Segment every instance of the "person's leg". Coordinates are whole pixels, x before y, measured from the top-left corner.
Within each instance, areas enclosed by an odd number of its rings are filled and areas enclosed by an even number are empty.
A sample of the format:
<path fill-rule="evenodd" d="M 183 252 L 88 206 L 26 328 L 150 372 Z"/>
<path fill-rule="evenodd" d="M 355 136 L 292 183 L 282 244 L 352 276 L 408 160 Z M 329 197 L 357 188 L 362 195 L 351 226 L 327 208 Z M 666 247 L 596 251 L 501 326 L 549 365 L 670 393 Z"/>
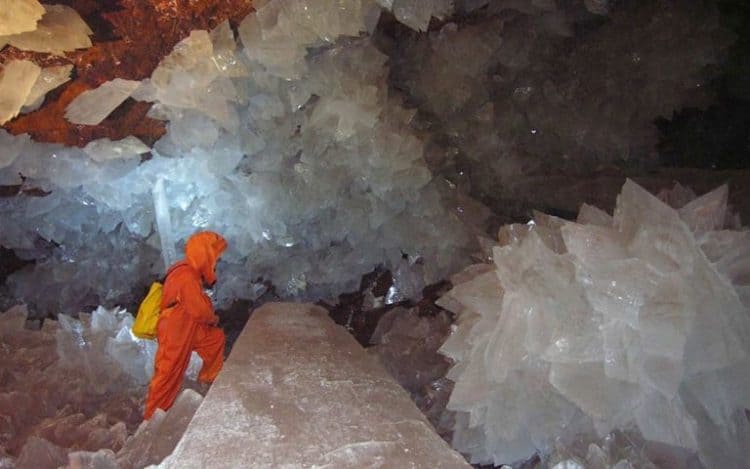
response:
<path fill-rule="evenodd" d="M 225 336 L 222 330 L 217 327 L 205 325 L 198 325 L 194 338 L 193 346 L 196 351 L 203 360 L 203 365 L 198 377 L 198 381 L 204 383 L 209 383 L 213 382 L 223 366 L 223 356 L 225 345 Z"/>
<path fill-rule="evenodd" d="M 193 337 L 197 324 L 185 314 L 178 311 L 160 318 L 157 330 L 158 348 L 156 353 L 154 374 L 151 381 L 144 414 L 144 419 L 150 419 L 157 408 L 168 410 L 173 404 L 180 390 L 191 355 Z"/>

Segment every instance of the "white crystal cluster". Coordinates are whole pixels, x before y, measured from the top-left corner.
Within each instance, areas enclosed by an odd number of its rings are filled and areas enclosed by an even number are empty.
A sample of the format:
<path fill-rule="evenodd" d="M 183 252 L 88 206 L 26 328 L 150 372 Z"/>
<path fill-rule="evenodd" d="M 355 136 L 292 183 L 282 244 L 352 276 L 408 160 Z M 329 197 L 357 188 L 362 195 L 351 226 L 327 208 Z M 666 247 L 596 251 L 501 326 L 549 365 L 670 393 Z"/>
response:
<path fill-rule="evenodd" d="M 456 384 L 447 408 L 458 412 L 453 446 L 469 455 L 473 462 L 513 463 L 551 450 L 552 446 L 583 435 L 598 439 L 615 430 L 634 432 L 648 443 L 695 453 L 706 467 L 742 467 L 750 447 L 750 425 L 744 411 L 750 404 L 750 231 L 724 229 L 734 219 L 727 216 L 727 190 L 726 185 L 675 210 L 629 180 L 623 187 L 613 217 L 591 206 L 583 206 L 576 223 L 540 214 L 528 225 L 509 225 L 500 229 L 500 244 L 487 251 L 493 263 L 472 266 L 454 278 L 454 287 L 439 303 L 458 314 L 457 329 L 440 350 L 456 362 L 448 375 Z"/>
<path fill-rule="evenodd" d="M 450 22 L 412 41 L 399 41 L 390 53 L 393 61 L 392 82 L 406 91 L 423 112 L 425 121 L 435 130 L 433 164 L 456 182 L 463 181 L 475 194 L 511 200 L 519 177 L 551 170 L 581 173 L 602 165 L 638 162 L 642 165 L 656 162 L 654 149 L 659 133 L 653 122 L 657 116 L 670 117 L 674 109 L 707 104 L 710 67 L 720 64 L 732 37 L 720 26 L 717 10 L 704 4 L 661 1 L 608 5 L 614 2 L 576 1 L 572 2 L 488 0 L 462 2 L 461 11 L 470 13 L 471 21 Z M 600 15 L 609 14 L 605 22 Z"/>
<path fill-rule="evenodd" d="M 142 419 L 142 402 L 148 380 L 152 373 L 156 342 L 135 339 L 130 333 L 133 317 L 123 310 L 98 308 L 90 314 L 80 314 L 78 320 L 61 314 L 58 321 L 46 319 L 40 330 L 29 330 L 25 327 L 27 320 L 26 307 L 15 307 L 0 315 L 0 376 L 0 391 L 0 467 L 58 467 L 67 463 L 69 451 L 102 451 L 107 454 L 117 452 L 117 458 L 123 467 L 144 467 L 135 462 L 156 463 L 170 453 L 158 447 L 176 443 L 175 429 L 156 432 L 165 419 L 163 411 L 157 414 L 154 421 L 144 424 L 135 437 L 130 436 Z M 199 357 L 193 355 L 188 374 L 194 380 L 201 365 Z M 194 393 L 180 399 L 178 404 L 186 399 L 192 403 L 201 399 Z M 179 410 L 166 419 L 175 418 L 184 411 Z M 190 405 L 193 413 L 198 405 Z M 79 459 L 86 454 L 77 454 Z"/>
<path fill-rule="evenodd" d="M 256 3 L 257 11 L 239 25 L 239 44 L 227 22 L 210 32 L 193 31 L 132 94 L 133 98 L 155 103 L 150 115 L 169 120 L 168 131 L 146 158 L 138 141 L 94 141 L 83 150 L 31 143 L 26 136 L 13 137 L 0 130 L 0 185 L 22 185 L 19 196 L 0 199 L 0 212 L 4 218 L 0 244 L 37 263 L 8 278 L 11 294 L 40 310 L 74 312 L 94 304 L 133 304 L 140 298 L 132 295 L 164 272 L 161 250 L 168 261 L 180 253 L 185 239 L 197 230 L 213 229 L 229 239 L 229 248 L 220 267 L 217 300 L 221 306 L 239 298 L 252 298 L 259 290 L 254 281 L 260 277 L 271 281 L 283 296 L 317 298 L 356 289 L 360 276 L 381 264 L 393 269 L 406 253 L 423 261 L 424 281 L 435 281 L 463 264 L 472 241 L 457 212 L 462 199 L 443 180 L 434 180 L 424 159 L 424 143 L 409 127 L 414 113 L 387 91 L 388 60 L 365 35 L 376 23 L 380 9 L 373 1 L 348 1 L 333 9 L 326 1 L 278 0 Z M 112 111 L 111 90 L 97 91 L 108 99 L 86 99 L 85 105 L 67 108 L 83 122 L 93 122 Z"/>

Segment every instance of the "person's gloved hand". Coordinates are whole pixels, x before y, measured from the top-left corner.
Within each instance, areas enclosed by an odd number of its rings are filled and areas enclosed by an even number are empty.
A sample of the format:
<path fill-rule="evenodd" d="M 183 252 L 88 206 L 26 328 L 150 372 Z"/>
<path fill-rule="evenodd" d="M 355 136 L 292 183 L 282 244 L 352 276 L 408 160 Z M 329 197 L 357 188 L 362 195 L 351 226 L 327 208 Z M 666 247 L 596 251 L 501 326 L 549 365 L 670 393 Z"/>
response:
<path fill-rule="evenodd" d="M 204 292 L 211 302 L 215 310 L 216 305 L 215 302 L 215 290 L 212 288 L 204 288 Z M 213 326 L 217 326 L 220 318 L 215 314 L 212 320 L 209 324 Z"/>
<path fill-rule="evenodd" d="M 213 288 L 204 288 L 204 293 L 209 299 L 214 309 L 216 309 L 216 298 L 215 289 Z"/>

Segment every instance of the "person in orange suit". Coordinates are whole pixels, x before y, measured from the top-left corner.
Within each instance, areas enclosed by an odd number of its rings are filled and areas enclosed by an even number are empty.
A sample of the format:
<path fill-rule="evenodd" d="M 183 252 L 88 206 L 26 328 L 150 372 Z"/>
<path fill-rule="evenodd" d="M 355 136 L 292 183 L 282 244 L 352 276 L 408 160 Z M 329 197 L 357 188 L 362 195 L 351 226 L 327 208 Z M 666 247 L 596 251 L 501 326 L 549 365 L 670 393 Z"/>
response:
<path fill-rule="evenodd" d="M 185 249 L 185 259 L 174 264 L 168 271 L 163 287 L 160 316 L 157 325 L 158 348 L 156 353 L 154 374 L 150 384 L 145 409 L 144 418 L 149 420 L 157 408 L 168 410 L 173 404 L 179 392 L 192 352 L 196 351 L 204 363 L 198 377 L 199 383 L 212 384 L 222 367 L 225 338 L 223 331 L 217 326 L 218 320 L 209 297 L 204 292 L 204 286 L 212 286 L 216 281 L 215 267 L 219 257 L 227 247 L 225 239 L 214 232 L 206 231 L 195 234 L 188 239 Z"/>

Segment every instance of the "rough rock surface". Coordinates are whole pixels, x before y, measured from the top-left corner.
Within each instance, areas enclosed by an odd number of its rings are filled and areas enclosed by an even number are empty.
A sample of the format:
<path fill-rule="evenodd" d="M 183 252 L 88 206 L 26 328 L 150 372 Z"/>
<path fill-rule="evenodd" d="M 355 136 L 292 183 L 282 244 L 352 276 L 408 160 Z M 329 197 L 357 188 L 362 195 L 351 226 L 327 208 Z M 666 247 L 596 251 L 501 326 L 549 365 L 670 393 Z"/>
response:
<path fill-rule="evenodd" d="M 655 116 L 670 117 L 673 111 L 687 106 L 702 107 L 711 101 L 709 82 L 733 38 L 721 25 L 716 7 L 708 4 L 661 1 L 619 3 L 612 8 L 592 8 L 609 2 L 525 2 L 497 0 L 457 2 L 456 8 L 470 19 L 449 21 L 409 41 L 392 41 L 392 86 L 405 90 L 419 108 L 421 125 L 434 131 L 431 141 L 431 167 L 484 200 L 513 200 L 514 189 L 529 176 L 586 172 L 596 168 L 613 166 L 650 167 L 658 163 L 655 148 L 658 138 Z M 607 19 L 600 16 L 607 9 Z"/>
<path fill-rule="evenodd" d="M 399 306 L 388 311 L 381 318 L 370 339 L 371 347 L 367 349 L 369 353 L 373 354 L 400 385 L 409 392 L 411 397 L 439 434 L 449 442 L 453 426 L 453 414 L 445 410 L 453 385 L 445 376 L 451 363 L 437 351 L 450 333 L 452 321 L 447 312 L 438 308 L 428 314 L 421 314 L 422 307 L 408 309 Z"/>
<path fill-rule="evenodd" d="M 432 317 L 428 316 L 420 317 L 416 308 L 410 309 L 396 307 L 383 315 L 371 339 L 372 347 L 367 350 L 376 356 L 396 380 L 410 393 L 416 393 L 435 380 L 445 375 L 448 365 L 442 357 L 435 353 L 447 335 L 452 321 L 444 311 Z"/>

